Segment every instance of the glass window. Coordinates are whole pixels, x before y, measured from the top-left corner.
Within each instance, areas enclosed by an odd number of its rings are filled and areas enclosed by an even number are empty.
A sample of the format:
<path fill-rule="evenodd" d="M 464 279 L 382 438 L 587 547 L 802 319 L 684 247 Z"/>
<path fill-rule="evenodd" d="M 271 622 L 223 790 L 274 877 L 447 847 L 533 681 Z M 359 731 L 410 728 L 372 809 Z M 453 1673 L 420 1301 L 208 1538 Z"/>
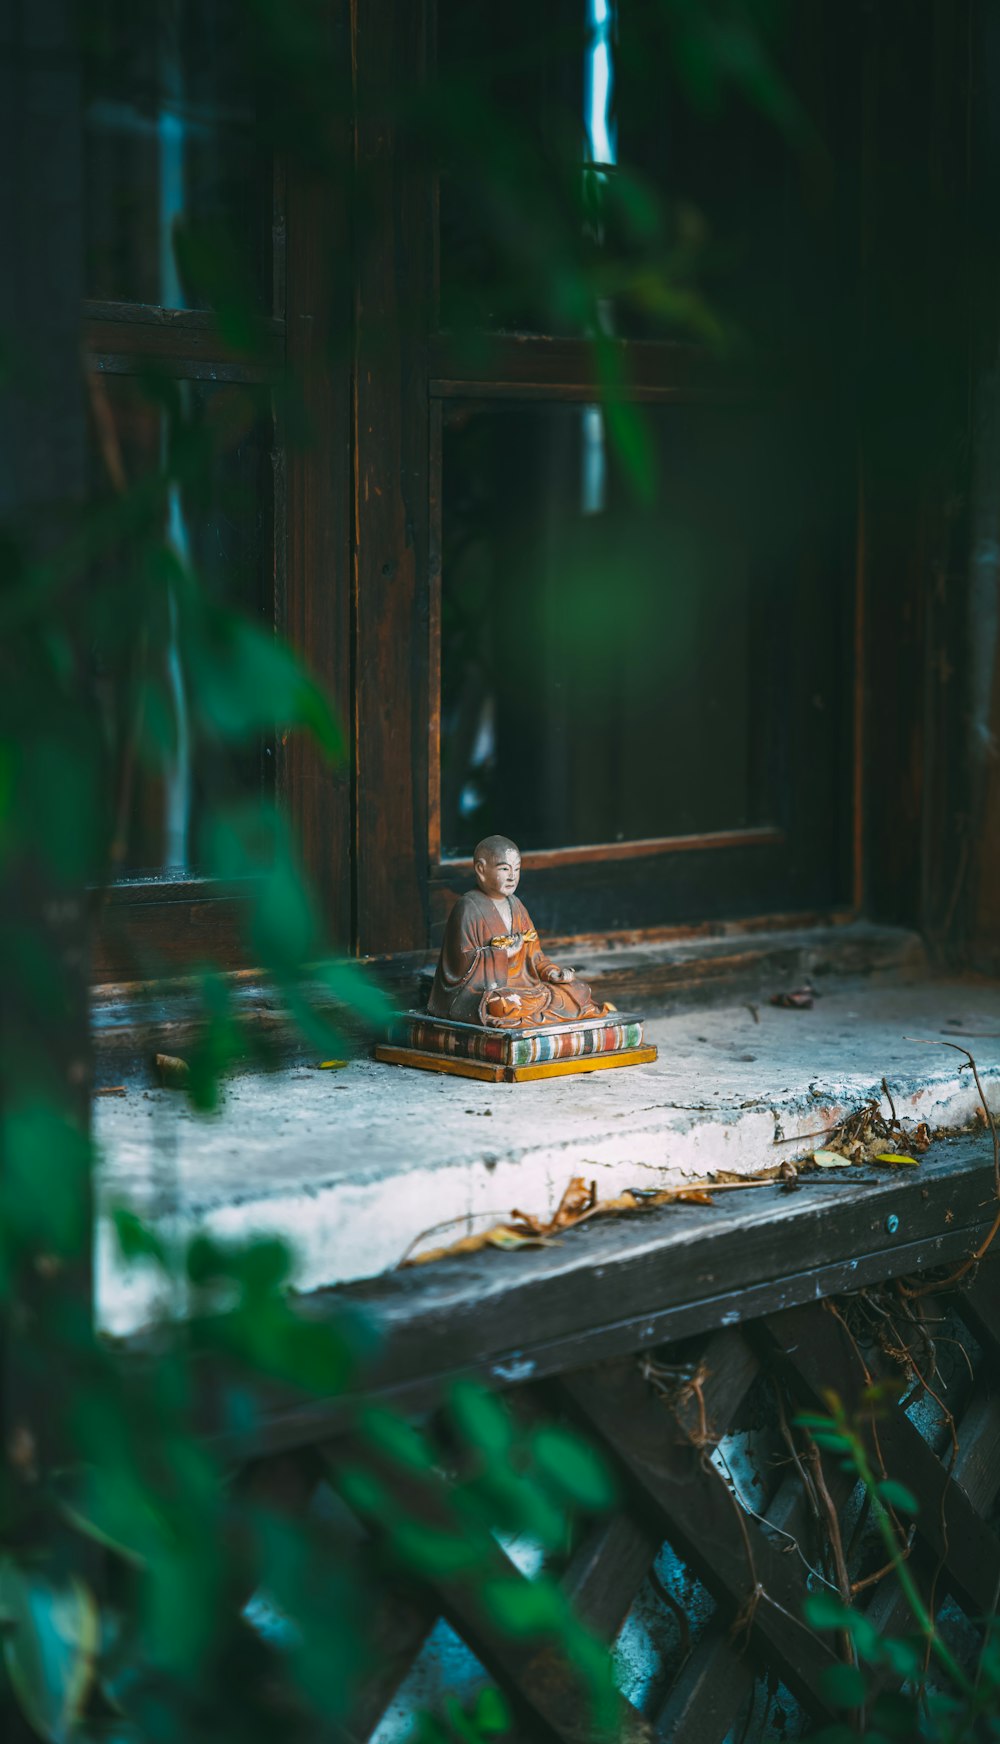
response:
<path fill-rule="evenodd" d="M 749 408 L 667 405 L 642 409 L 657 476 L 651 504 L 637 504 L 598 406 L 551 403 L 446 401 L 443 442 L 441 654 L 441 842 L 445 856 L 466 856 L 482 834 L 510 832 L 525 851 L 782 825 L 791 732 L 835 742 L 839 707 L 835 657 L 844 630 L 837 593 L 820 567 L 799 561 L 809 527 L 811 489 L 773 418 Z M 820 667 L 809 718 L 793 727 L 787 704 L 791 653 L 808 625 Z"/>
<path fill-rule="evenodd" d="M 119 873 L 182 878 L 198 873 L 198 833 L 206 795 L 238 795 L 273 779 L 274 747 L 265 741 L 246 753 L 217 742 L 191 756 L 191 725 L 181 649 L 180 602 L 169 582 L 159 598 L 160 622 L 138 616 L 132 567 L 138 559 L 134 529 L 123 539 L 121 555 L 112 549 L 101 560 L 116 567 L 118 581 L 95 653 L 99 676 L 120 695 L 124 678 L 135 698 L 135 708 L 126 729 L 131 742 L 114 744 L 117 763 L 125 770 L 124 814 L 120 820 Z M 185 482 L 156 497 L 145 535 L 150 548 L 163 539 L 184 566 L 192 568 L 211 598 L 273 623 L 271 426 L 258 397 L 237 386 L 184 381 L 169 383 L 164 391 L 174 397 L 187 458 L 179 469 Z M 112 483 L 129 487 L 129 528 L 144 485 L 161 471 L 170 424 L 162 396 L 135 377 L 103 376 L 96 385 L 102 406 L 92 458 L 94 494 L 113 502 Z M 112 739 L 122 724 L 109 716 Z M 149 578 L 142 578 L 148 610 Z"/>
<path fill-rule="evenodd" d="M 440 206 L 441 322 L 448 330 L 468 327 L 567 335 L 595 329 L 625 337 L 701 340 L 774 337 L 798 307 L 787 286 L 792 260 L 813 245 L 803 231 L 795 171 L 804 140 L 795 93 L 778 61 L 785 44 L 768 41 L 757 20 L 742 20 L 728 46 L 711 28 L 640 0 L 556 0 L 544 9 L 544 27 L 522 7 L 469 6 L 466 0 L 440 0 L 438 34 L 443 140 Z M 733 55 L 747 56 L 742 72 Z"/>
<path fill-rule="evenodd" d="M 98 0 L 88 10 L 85 164 L 87 232 L 87 293 L 91 298 L 175 307 L 203 307 L 209 301 L 196 258 L 179 269 L 173 244 L 179 222 L 210 238 L 225 257 L 225 269 L 251 285 L 262 310 L 268 308 L 271 166 L 260 148 L 256 94 L 249 50 L 253 20 L 239 0 Z"/>

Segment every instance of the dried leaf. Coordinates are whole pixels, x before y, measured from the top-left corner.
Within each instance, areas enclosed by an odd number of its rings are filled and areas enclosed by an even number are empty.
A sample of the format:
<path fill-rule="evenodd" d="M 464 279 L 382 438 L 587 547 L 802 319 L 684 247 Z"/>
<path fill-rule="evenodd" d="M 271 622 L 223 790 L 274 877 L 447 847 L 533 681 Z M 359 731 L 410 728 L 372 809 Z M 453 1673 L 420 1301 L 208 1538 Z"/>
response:
<path fill-rule="evenodd" d="M 597 1203 L 596 1181 L 587 1182 L 581 1177 L 574 1177 L 567 1186 L 554 1217 L 549 1225 L 550 1229 L 570 1227 L 584 1215 L 594 1209 Z"/>
<path fill-rule="evenodd" d="M 635 1213 L 670 1203 L 713 1205 L 713 1183 L 708 1181 L 685 1187 L 657 1191 L 627 1190 L 612 1198 L 600 1202 L 596 1195 L 596 1182 L 587 1183 L 582 1177 L 574 1177 L 570 1182 L 553 1217 L 548 1220 L 514 1209 L 509 1220 L 447 1244 L 404 1256 L 401 1266 L 423 1265 L 447 1257 L 456 1257 L 480 1252 L 488 1248 L 509 1251 L 525 1247 L 547 1247 L 559 1244 L 552 1239 L 556 1231 L 568 1230 L 593 1217 Z M 762 1184 L 760 1178 L 738 1179 L 730 1185 L 752 1186 Z"/>
<path fill-rule="evenodd" d="M 475 1254 L 489 1248 L 496 1248 L 505 1251 L 526 1247 L 542 1247 L 556 1245 L 542 1235 L 534 1232 L 517 1229 L 508 1224 L 498 1224 L 447 1244 L 434 1247 L 415 1254 L 407 1255 L 400 1263 L 406 1267 L 427 1264 L 446 1258 Z"/>
<path fill-rule="evenodd" d="M 484 1233 L 483 1244 L 506 1251 L 527 1246 L 536 1247 L 555 1245 L 539 1232 L 523 1232 L 510 1226 L 493 1226 Z"/>
<path fill-rule="evenodd" d="M 808 1009 L 812 1008 L 815 998 L 814 990 L 809 986 L 773 994 L 769 1002 L 773 1006 L 792 1009 Z"/>
<path fill-rule="evenodd" d="M 819 1168 L 840 1168 L 853 1166 L 851 1158 L 827 1149 L 821 1149 L 813 1153 L 813 1161 Z"/>
<path fill-rule="evenodd" d="M 109 1096 L 120 1097 L 124 1097 L 128 1094 L 125 1085 L 115 1085 L 113 1086 L 104 1086 L 96 1088 L 93 1093 L 95 1097 L 105 1097 Z"/>
<path fill-rule="evenodd" d="M 186 1061 L 178 1057 L 162 1053 L 154 1053 L 153 1064 L 160 1086 L 173 1088 L 186 1086 L 190 1077 L 190 1067 Z"/>

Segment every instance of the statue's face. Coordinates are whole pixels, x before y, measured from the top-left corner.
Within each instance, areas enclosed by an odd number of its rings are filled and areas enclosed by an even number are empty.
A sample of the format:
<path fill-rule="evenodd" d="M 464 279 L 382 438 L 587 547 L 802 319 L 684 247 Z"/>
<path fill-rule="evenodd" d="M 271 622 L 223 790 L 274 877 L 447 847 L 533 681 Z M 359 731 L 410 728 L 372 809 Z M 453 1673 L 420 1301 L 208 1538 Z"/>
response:
<path fill-rule="evenodd" d="M 479 885 L 488 896 L 511 898 L 516 891 L 520 877 L 521 863 L 519 855 L 512 851 L 500 859 L 492 860 L 477 860 L 474 868 Z"/>

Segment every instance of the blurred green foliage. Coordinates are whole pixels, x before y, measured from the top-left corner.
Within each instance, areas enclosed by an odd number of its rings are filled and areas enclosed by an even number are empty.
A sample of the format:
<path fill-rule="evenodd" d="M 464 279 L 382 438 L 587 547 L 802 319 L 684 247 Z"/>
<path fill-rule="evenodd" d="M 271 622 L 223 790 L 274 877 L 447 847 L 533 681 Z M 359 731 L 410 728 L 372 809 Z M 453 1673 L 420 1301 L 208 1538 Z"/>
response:
<path fill-rule="evenodd" d="M 603 1465 L 577 1436 L 556 1425 L 523 1430 L 499 1401 L 471 1383 L 456 1385 L 441 1423 L 419 1428 L 363 1401 L 368 1346 L 362 1325 L 309 1318 L 289 1291 L 295 1258 L 271 1239 L 228 1249 L 197 1235 L 184 1248 L 125 1209 L 115 1223 L 122 1258 L 154 1268 L 179 1319 L 165 1318 L 140 1363 L 95 1336 L 87 1313 L 92 1147 L 67 1059 L 81 963 L 57 941 L 52 913 L 106 887 L 122 864 L 136 785 L 162 779 L 176 754 L 180 724 L 161 658 L 169 634 L 183 677 L 191 758 L 212 770 L 271 730 L 309 732 L 329 759 L 344 755 L 337 710 L 281 640 L 203 573 L 170 531 L 176 503 L 196 504 L 220 460 L 273 405 L 296 423 L 296 385 L 282 380 L 235 395 L 223 417 L 151 367 L 141 385 L 163 431 L 156 455 L 127 477 L 106 400 L 92 407 L 103 480 L 89 502 L 50 504 L 42 540 L 33 521 L 0 534 L 0 916 L 7 1003 L 21 1021 L 4 1029 L 0 1271 L 4 1315 L 4 1458 L 0 1473 L 0 1636 L 6 1683 L 0 1705 L 51 1744 L 228 1744 L 336 1737 L 369 1664 L 380 1580 L 461 1582 L 500 1635 L 554 1643 L 575 1669 L 601 1731 L 615 1710 L 607 1655 L 576 1621 L 554 1575 L 581 1519 L 610 1505 L 613 1491 Z M 522 314 L 590 338 L 614 441 L 639 498 L 656 489 L 652 450 L 610 338 L 609 305 L 623 324 L 731 344 L 736 325 L 714 310 L 698 279 L 706 219 L 643 169 L 582 170 L 578 120 L 552 99 L 540 140 L 508 86 L 546 80 L 583 50 L 583 26 L 516 38 L 506 94 L 488 43 L 473 39 L 494 8 L 464 7 L 468 51 L 433 80 L 358 98 L 401 124 L 418 170 L 436 169 L 486 216 L 487 254 L 474 242 L 450 282 L 448 317 L 460 343 L 481 345 L 484 309 L 494 326 Z M 196 851 L 199 867 L 242 894 L 249 958 L 274 982 L 311 1046 L 334 1053 L 327 997 L 374 1027 L 388 1011 L 379 989 L 332 950 L 281 807 L 222 781 L 207 794 Z M 365 248 L 372 217 L 368 169 L 353 164 L 351 70 L 319 0 L 252 0 L 240 42 L 263 93 L 254 148 L 293 155 L 351 191 L 356 249 Z M 781 9 L 771 0 L 662 0 L 632 9 L 640 24 L 621 44 L 632 85 L 652 97 L 665 62 L 700 114 L 745 101 L 786 137 L 814 149 L 803 114 L 778 69 Z M 352 1458 L 332 1458 L 294 1505 L 232 1450 L 252 1448 L 262 1385 L 271 1380 L 305 1398 L 358 1395 Z M 254 269 L 223 225 L 176 225 L 175 271 L 207 296 L 222 340 L 264 368 Z M 191 1061 L 190 1096 L 209 1111 L 242 1045 L 227 979 L 207 962 L 200 973 L 201 1037 Z M 419 1740 L 492 1739 L 511 1729 L 503 1700 L 487 1688 L 468 1712 L 454 1701 L 415 1728 Z M 125 27 L 114 8 L 95 0 L 80 7 L 85 52 L 115 76 Z M 498 1563 L 497 1536 L 525 1534 L 543 1549 L 544 1571 L 531 1580 Z M 277 1622 L 255 1632 L 247 1606 L 264 1598 Z"/>
<path fill-rule="evenodd" d="M 863 1486 L 874 1526 L 913 1623 L 908 1633 L 886 1633 L 864 1612 L 830 1590 L 815 1593 L 806 1601 L 805 1619 L 816 1631 L 834 1634 L 849 1645 L 849 1656 L 826 1672 L 823 1689 L 831 1708 L 850 1711 L 843 1724 L 835 1724 L 814 1735 L 816 1744 L 845 1744 L 861 1735 L 871 1744 L 892 1744 L 893 1740 L 927 1739 L 932 1744 L 972 1744 L 972 1740 L 1000 1738 L 1000 1618 L 996 1612 L 982 1620 L 982 1643 L 975 1665 L 964 1664 L 930 1610 L 910 1567 L 906 1528 L 920 1511 L 918 1501 L 906 1485 L 894 1478 L 877 1478 L 869 1455 L 867 1437 L 872 1422 L 895 1396 L 892 1384 L 876 1383 L 865 1389 L 857 1414 L 849 1413 L 834 1393 L 827 1394 L 827 1412 L 799 1414 L 797 1424 Z"/>

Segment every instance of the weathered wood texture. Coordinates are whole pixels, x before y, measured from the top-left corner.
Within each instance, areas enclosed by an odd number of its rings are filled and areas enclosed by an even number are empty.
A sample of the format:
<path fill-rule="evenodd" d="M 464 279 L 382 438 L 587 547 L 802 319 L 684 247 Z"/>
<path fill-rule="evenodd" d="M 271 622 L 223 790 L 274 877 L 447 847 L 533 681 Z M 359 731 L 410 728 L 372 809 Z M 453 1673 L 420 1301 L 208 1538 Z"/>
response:
<path fill-rule="evenodd" d="M 63 1241 L 79 1235 L 70 1257 L 44 1264 L 45 1225 L 39 1210 L 16 1238 L 5 1231 L 5 1281 L 0 1312 L 0 1483 L 8 1520 L 35 1520 L 40 1472 L 65 1462 L 68 1442 L 63 1391 L 51 1385 L 54 1328 L 87 1326 L 92 1310 L 91 1185 L 84 1141 L 89 1121 L 90 1049 L 87 1020 L 88 910 L 84 883 L 41 848 L 37 823 L 7 836 L 0 879 L 6 966 L 0 981 L 0 1198 L 11 1204 L 32 1166 L 25 1113 L 46 1110 L 60 1169 L 60 1226 Z M 83 500 L 86 486 L 87 430 L 78 355 L 79 308 L 83 287 L 82 180 L 83 88 L 76 48 L 78 18 L 71 0 L 0 0 L 0 224 L 4 257 L 0 275 L 0 340 L 5 354 L 0 394 L 0 522 L 3 526 L 5 583 L 13 596 L 16 551 L 25 575 L 51 555 Z M 60 727 L 81 732 L 90 726 L 82 671 L 88 651 L 76 603 L 64 584 L 61 616 L 42 627 L 30 614 L 12 613 L 0 652 L 0 680 L 5 690 L 4 741 L 37 750 L 46 731 L 57 744 Z M 35 1734 L 6 1690 L 0 1698 L 0 1730 L 9 1744 L 28 1744 Z M 67 664 L 77 660 L 77 683 L 45 653 L 54 622 L 60 625 Z M 41 690 L 27 719 L 17 718 L 25 671 L 38 674 Z M 76 764 L 55 765 L 76 778 Z"/>
<path fill-rule="evenodd" d="M 425 331 L 431 305 L 431 181 L 412 158 L 401 113 L 401 92 L 422 75 L 426 56 L 426 8 L 423 0 L 401 7 L 388 0 L 371 0 L 357 13 L 357 245 L 355 430 L 354 434 L 355 510 L 356 926 L 360 951 L 412 949 L 426 944 L 427 748 L 429 742 L 428 413 Z"/>
<path fill-rule="evenodd" d="M 936 1605 L 950 1595 L 973 1620 L 991 1610 L 1000 1574 L 1000 1543 L 989 1521 L 1000 1477 L 1000 1262 L 988 1258 L 954 1285 L 947 1278 L 982 1241 L 995 1210 L 992 1159 L 981 1137 L 939 1142 L 917 1171 L 816 1179 L 789 1194 L 770 1184 L 707 1207 L 681 1205 L 568 1233 L 558 1247 L 444 1262 L 307 1298 L 303 1311 L 321 1318 L 363 1313 L 381 1352 L 364 1397 L 428 1418 L 459 1376 L 476 1375 L 510 1395 L 533 1420 L 569 1419 L 617 1471 L 619 1503 L 550 1565 L 592 1634 L 611 1645 L 639 1603 L 657 1668 L 633 1706 L 621 1696 L 617 1735 L 654 1737 L 675 1744 L 717 1744 L 746 1721 L 749 1741 L 769 1737 L 767 1688 L 779 1680 L 814 1722 L 828 1716 L 825 1673 L 842 1651 L 836 1638 L 806 1626 L 803 1602 L 818 1583 L 849 1594 L 884 1634 L 909 1632 L 912 1620 L 879 1544 L 858 1513 L 854 1476 L 811 1443 L 796 1414 L 825 1404 L 828 1387 L 856 1417 L 875 1475 L 901 1478 L 919 1501 L 909 1562 L 917 1582 Z M 436 1618 L 445 1618 L 504 1691 L 523 1738 L 583 1740 L 591 1723 L 572 1669 L 546 1634 L 508 1637 L 473 1585 L 447 1573 L 399 1584 L 380 1555 L 381 1517 L 360 1517 L 374 1549 L 374 1665 L 359 1694 L 351 1736 L 367 1739 L 421 1655 Z M 411 1517 L 441 1528 L 448 1508 L 440 1477 L 403 1470 L 358 1438 L 358 1399 L 258 1395 L 257 1430 L 239 1443 L 212 1429 L 219 1377 L 205 1373 L 206 1431 L 238 1461 L 321 1447 L 334 1486 L 360 1461 Z M 699 1634 L 676 1621 L 692 1581 L 700 1582 L 716 1609 Z M 517 1586 L 527 1578 L 498 1542 L 493 1557 L 495 1578 Z M 873 1378 L 893 1381 L 888 1400 L 872 1418 L 863 1391 Z M 906 1294 L 918 1273 L 942 1292 L 927 1299 Z"/>
<path fill-rule="evenodd" d="M 978 238 L 968 225 L 971 21 L 978 9 L 948 0 L 915 0 L 902 36 L 884 6 L 863 7 L 865 83 L 860 200 L 862 271 L 859 306 L 856 381 L 861 480 L 861 555 L 867 604 L 863 657 L 866 704 L 863 749 L 866 908 L 871 915 L 949 932 L 962 873 L 963 721 L 969 711 L 962 667 L 968 656 L 966 553 L 961 508 L 968 486 L 971 251 L 981 259 Z M 913 141 L 913 150 L 899 152 L 900 139 Z"/>
<path fill-rule="evenodd" d="M 961 1260 L 983 1238 L 992 1220 L 992 1171 L 981 1140 L 959 1139 L 937 1143 L 919 1169 L 869 1177 L 866 1183 L 821 1178 L 787 1195 L 775 1183 L 728 1195 L 713 1207 L 686 1205 L 589 1224 L 557 1246 L 506 1255 L 501 1265 L 493 1253 L 393 1274 L 305 1298 L 304 1311 L 319 1316 L 362 1312 L 379 1338 L 379 1355 L 369 1386 L 404 1408 L 423 1409 L 459 1374 L 476 1374 L 494 1386 L 531 1381 L 706 1331 L 741 1324 L 831 1295 Z M 270 1448 L 301 1445 L 333 1432 L 351 1417 L 350 1399 L 305 1400 L 275 1394 L 263 1403 L 256 1441 Z"/>
<path fill-rule="evenodd" d="M 336 1297 L 365 1303 L 410 1374 L 409 1398 L 425 1408 L 444 1395 L 455 1372 L 484 1367 L 484 1346 L 510 1338 L 494 1322 L 520 1314 L 520 1355 L 492 1365 L 492 1378 L 525 1406 L 532 1426 L 556 1416 L 598 1447 L 617 1475 L 619 1503 L 550 1568 L 592 1635 L 613 1644 L 643 1589 L 662 1594 L 661 1612 L 641 1611 L 657 1671 L 633 1703 L 620 1697 L 615 1736 L 683 1744 L 721 1744 L 736 1726 L 752 1744 L 771 1736 L 768 1692 L 779 1679 L 814 1723 L 831 1717 L 824 1674 L 841 1658 L 842 1642 L 804 1622 L 804 1600 L 819 1587 L 844 1592 L 886 1634 L 905 1635 L 914 1625 L 891 1572 L 878 1572 L 885 1553 L 858 1513 L 855 1475 L 812 1443 L 796 1412 L 825 1406 L 830 1387 L 859 1426 L 876 1476 L 901 1478 L 919 1501 L 911 1547 L 902 1521 L 900 1541 L 922 1590 L 937 1604 L 951 1594 L 973 1619 L 991 1611 L 1000 1572 L 1000 1544 L 988 1522 L 1000 1479 L 1000 1347 L 995 1343 L 1000 1262 L 988 1258 L 958 1291 L 944 1279 L 924 1312 L 891 1280 L 928 1257 L 919 1234 L 897 1251 L 859 1252 L 850 1292 L 822 1299 L 815 1269 L 807 1292 L 797 1265 L 804 1253 L 833 1267 L 844 1243 L 859 1247 L 874 1207 L 918 1222 L 918 1208 L 957 1235 L 928 1256 L 956 1263 L 971 1247 L 987 1213 L 991 1171 L 968 1145 L 907 1188 L 825 1190 L 786 1213 L 775 1199 L 715 1221 L 691 1207 L 627 1230 L 575 1232 L 562 1250 L 448 1263 Z M 362 1516 L 386 1588 L 373 1613 L 374 1669 L 361 1686 L 350 1736 L 367 1739 L 422 1653 L 435 1617 L 445 1618 L 508 1697 L 519 1737 L 575 1743 L 596 1736 L 574 1669 L 544 1631 L 514 1638 L 500 1628 L 477 1583 L 446 1572 L 400 1586 L 377 1556 L 383 1521 Z M 328 1415 L 313 1422 L 335 1488 L 360 1464 L 414 1520 L 449 1531 L 448 1478 L 392 1462 Z M 661 1342 L 665 1322 L 627 1320 L 636 1285 L 624 1250 L 629 1243 L 653 1261 L 662 1300 L 689 1286 L 687 1337 Z M 732 1271 L 736 1256 L 725 1235 L 738 1228 L 749 1251 L 743 1312 L 692 1297 L 698 1279 Z M 675 1618 L 685 1610 L 675 1576 L 655 1573 L 655 1565 L 698 1577 L 716 1612 L 697 1637 Z M 549 1312 L 558 1313 L 559 1278 L 575 1278 L 575 1336 L 554 1360 L 543 1338 Z M 515 1588 L 528 1579 L 497 1542 L 491 1576 Z M 615 1355 L 591 1354 L 601 1314 L 615 1326 Z M 874 1378 L 892 1379 L 892 1396 L 872 1414 L 863 1392 Z M 418 1331 L 413 1343 L 388 1302 L 402 1293 Z M 435 1320 L 451 1329 L 450 1362 L 427 1336 Z M 764 1468 L 753 1502 L 747 1500 L 751 1465 Z M 691 1225 L 684 1240 L 666 1232 L 670 1222 Z M 938 1389 L 950 1408 L 928 1413 Z M 471 1345 L 461 1329 L 474 1319 Z"/>
<path fill-rule="evenodd" d="M 276 568 L 276 619 L 338 711 L 345 739 L 343 758 L 330 763 L 308 735 L 293 732 L 279 748 L 279 779 L 331 940 L 344 950 L 352 944 L 351 835 L 351 417 L 352 395 L 351 340 L 353 317 L 350 271 L 348 177 L 352 143 L 348 118 L 333 111 L 330 121 L 330 151 L 345 168 L 340 180 L 297 163 L 289 166 L 286 191 L 287 250 L 285 287 L 288 376 L 294 393 L 300 398 L 305 434 L 275 444 L 276 560 L 284 555 L 285 569 Z M 327 14 L 331 66 L 350 60 L 346 8 L 337 5 Z"/>

